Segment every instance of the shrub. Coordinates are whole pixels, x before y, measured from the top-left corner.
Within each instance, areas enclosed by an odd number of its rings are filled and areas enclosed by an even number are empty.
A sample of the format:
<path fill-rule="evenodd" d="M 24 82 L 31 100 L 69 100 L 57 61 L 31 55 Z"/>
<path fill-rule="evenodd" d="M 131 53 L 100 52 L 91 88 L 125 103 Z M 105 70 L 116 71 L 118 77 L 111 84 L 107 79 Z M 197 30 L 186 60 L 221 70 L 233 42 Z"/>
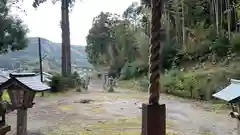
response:
<path fill-rule="evenodd" d="M 212 99 L 212 94 L 226 86 L 229 82 L 229 78 L 233 78 L 237 79 L 240 77 L 240 73 L 238 69 L 231 65 L 227 68 L 222 68 L 206 71 L 201 70 L 197 71 L 191 71 L 185 72 L 173 70 L 162 75 L 161 82 L 164 91 L 171 94 L 187 98 L 201 99 L 208 100 Z"/>
<path fill-rule="evenodd" d="M 134 84 L 137 89 L 138 90 L 143 92 L 147 92 L 148 90 L 149 82 L 147 77 L 145 75 L 145 77 L 139 80 L 134 80 Z"/>
<path fill-rule="evenodd" d="M 230 41 L 231 47 L 232 45 L 232 50 L 235 52 L 239 53 L 240 51 L 240 34 L 238 33 L 234 33 L 236 34 L 233 34 L 231 39 Z"/>
<path fill-rule="evenodd" d="M 226 56 L 229 51 L 230 47 L 231 47 L 229 42 L 230 42 L 226 36 L 222 35 L 220 35 L 211 45 L 210 50 L 214 52 L 219 56 L 221 57 Z"/>
<path fill-rule="evenodd" d="M 75 72 L 69 77 L 64 77 L 58 74 L 57 74 L 53 76 L 49 85 L 50 85 L 52 93 L 53 92 L 61 92 L 65 89 L 66 90 L 70 88 L 75 88 L 79 86 L 81 86 L 81 80 L 77 72 Z"/>
<path fill-rule="evenodd" d="M 139 61 L 134 61 L 136 62 L 129 63 L 125 63 L 125 64 L 121 70 L 120 76 L 120 80 L 127 80 L 132 78 L 141 76 L 144 72 L 146 68 L 146 66 L 144 65 L 145 64 Z"/>
<path fill-rule="evenodd" d="M 60 75 L 54 75 L 52 78 L 50 83 L 49 84 L 51 88 L 51 92 L 59 92 L 63 91 L 63 85 L 64 87 L 63 82 L 63 77 Z"/>

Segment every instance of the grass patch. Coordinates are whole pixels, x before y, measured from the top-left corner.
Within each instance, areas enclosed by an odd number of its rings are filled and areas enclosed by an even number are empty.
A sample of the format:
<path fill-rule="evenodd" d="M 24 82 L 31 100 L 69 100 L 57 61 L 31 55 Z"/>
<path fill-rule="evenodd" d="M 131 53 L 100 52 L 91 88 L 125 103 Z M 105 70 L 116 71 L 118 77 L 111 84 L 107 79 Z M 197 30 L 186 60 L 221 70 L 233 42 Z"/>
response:
<path fill-rule="evenodd" d="M 173 132 L 167 132 L 166 135 L 179 135 L 177 133 Z"/>
<path fill-rule="evenodd" d="M 222 111 L 232 109 L 225 103 L 213 103 L 209 102 L 212 104 L 208 105 L 204 105 L 203 108 L 208 111 L 215 112 L 221 112 Z"/>
<path fill-rule="evenodd" d="M 104 113 L 105 111 L 105 109 L 101 106 L 103 105 L 95 105 L 91 106 L 91 107 L 89 111 L 97 113 Z"/>
<path fill-rule="evenodd" d="M 58 106 L 58 107 L 60 110 L 66 112 L 64 111 L 69 111 L 73 110 L 73 107 L 69 105 L 64 105 L 66 106 Z"/>
<path fill-rule="evenodd" d="M 217 135 L 215 133 L 207 132 L 204 132 L 200 133 L 200 135 Z"/>
<path fill-rule="evenodd" d="M 132 89 L 130 90 L 134 89 L 135 91 L 136 87 L 134 81 L 135 80 L 120 80 L 122 81 L 118 81 L 118 87 L 120 87 L 126 89 Z"/>
<path fill-rule="evenodd" d="M 116 120 L 110 121 L 108 121 L 102 122 L 88 126 L 87 128 L 92 129 L 112 129 L 116 130 L 117 129 L 121 130 L 130 128 L 132 129 L 136 129 L 140 128 L 141 123 L 141 119 L 139 118 L 121 118 Z"/>
<path fill-rule="evenodd" d="M 213 111 L 220 110 L 225 110 L 230 109 L 230 107 L 223 103 L 217 103 L 219 104 L 214 104 L 212 105 L 212 109 Z"/>
<path fill-rule="evenodd" d="M 98 121 L 97 123 L 93 124 L 88 124 L 84 123 L 84 122 L 79 123 L 75 123 L 67 124 L 69 123 L 64 123 L 58 128 L 55 129 L 57 130 L 47 135 L 140 135 L 141 133 L 141 118 L 139 117 L 135 118 L 122 118 L 110 121 Z M 168 135 L 177 135 L 177 133 L 168 131 L 167 134 Z M 172 123 L 170 123 L 170 126 L 172 126 Z M 167 122 L 167 126 L 169 123 L 170 122 Z"/>
<path fill-rule="evenodd" d="M 139 135 L 142 133 L 139 131 L 120 131 L 110 130 L 108 131 L 102 130 L 98 131 L 84 131 L 79 133 L 79 135 Z"/>
<path fill-rule="evenodd" d="M 67 94 L 72 90 L 67 90 L 69 91 L 59 92 L 52 92 L 48 91 L 44 92 L 44 97 L 55 97 L 62 96 Z M 38 97 L 42 97 L 42 93 L 40 92 L 38 92 L 38 94 L 37 92 L 35 96 Z"/>
<path fill-rule="evenodd" d="M 70 123 L 72 124 L 64 123 L 62 124 L 51 133 L 47 134 L 50 135 L 140 135 L 140 126 L 141 128 L 140 118 L 123 118 L 115 120 L 111 121 L 98 121 L 98 123 L 92 124 L 86 124 L 85 126 L 79 123 Z"/>

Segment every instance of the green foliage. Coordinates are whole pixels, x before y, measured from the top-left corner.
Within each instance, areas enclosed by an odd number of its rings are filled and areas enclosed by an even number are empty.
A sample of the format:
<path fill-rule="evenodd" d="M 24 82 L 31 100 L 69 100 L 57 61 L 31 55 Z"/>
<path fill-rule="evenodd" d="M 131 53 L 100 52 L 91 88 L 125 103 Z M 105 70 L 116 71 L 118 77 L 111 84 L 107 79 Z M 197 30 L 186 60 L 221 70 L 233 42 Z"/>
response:
<path fill-rule="evenodd" d="M 147 77 L 146 76 L 141 79 L 135 81 L 135 85 L 136 85 L 138 90 L 143 92 L 147 92 L 148 90 L 149 85 L 149 81 Z"/>
<path fill-rule="evenodd" d="M 74 85 L 74 87 L 82 85 L 81 84 L 81 79 L 78 73 L 77 72 L 73 72 L 71 76 L 71 78 L 74 80 L 72 80 L 74 83 L 73 87 Z"/>
<path fill-rule="evenodd" d="M 50 83 L 49 84 L 51 88 L 51 91 L 54 92 L 62 92 L 66 90 L 74 88 L 79 87 L 82 85 L 81 82 L 81 80 L 77 72 L 75 72 L 69 77 L 64 77 L 58 74 L 54 75 L 53 76 Z"/>
<path fill-rule="evenodd" d="M 164 29 L 159 30 L 161 34 L 161 38 L 160 63 L 159 64 L 162 68 L 162 72 L 161 83 L 165 92 L 189 98 L 211 100 L 211 94 L 227 84 L 229 78 L 239 78 L 239 70 L 233 65 L 238 65 L 239 61 L 240 41 L 240 35 L 236 32 L 239 27 L 236 16 L 239 17 L 239 13 L 235 8 L 229 12 L 229 4 L 233 7 L 239 5 L 240 1 L 226 1 L 222 0 L 213 2 L 209 0 L 186 0 L 182 1 L 172 0 L 164 3 L 161 22 Z M 135 84 L 142 91 L 147 90 L 148 84 L 148 78 L 137 80 L 143 76 L 147 76 L 149 49 L 151 13 L 150 6 L 150 1 L 141 0 L 141 5 L 133 3 L 123 12 L 122 17 L 108 13 L 102 13 L 94 19 L 92 28 L 90 30 L 87 39 L 88 40 L 86 51 L 91 62 L 98 66 L 106 66 L 110 67 L 111 72 L 120 72 L 120 80 L 136 79 Z"/>
<path fill-rule="evenodd" d="M 231 66 L 229 67 L 225 67 L 221 69 L 203 70 L 187 71 L 183 71 L 173 70 L 168 72 L 163 75 L 161 79 L 161 83 L 165 92 L 168 93 L 179 96 L 188 98 L 192 98 L 205 100 L 209 100 L 213 97 L 211 95 L 222 88 L 228 84 L 229 80 L 229 78 L 239 78 L 239 68 L 238 70 L 235 66 Z"/>
<path fill-rule="evenodd" d="M 126 61 L 127 62 L 132 62 L 139 56 L 138 47 L 138 42 L 135 36 L 136 36 L 135 29 L 129 21 L 129 20 L 124 19 L 123 21 L 119 16 L 120 15 L 112 14 L 107 12 L 105 13 L 101 12 L 98 16 L 94 18 L 93 22 L 93 26 L 89 31 L 89 33 L 87 37 L 87 42 L 86 51 L 88 55 L 88 58 L 89 62 L 95 65 L 105 66 L 116 67 L 118 67 L 113 69 L 115 69 L 122 68 Z"/>
<path fill-rule="evenodd" d="M 232 34 L 232 39 L 231 37 L 230 43 L 232 46 L 232 51 L 235 52 L 239 53 L 240 51 L 240 34 L 239 33 L 236 33 Z"/>
<path fill-rule="evenodd" d="M 129 63 L 125 63 L 125 64 L 122 69 L 121 72 L 120 78 L 121 80 L 125 80 L 130 79 L 134 77 L 138 77 L 140 76 L 145 72 L 146 68 L 144 68 L 143 63 L 138 62 L 140 61 L 134 61 L 136 62 Z"/>
<path fill-rule="evenodd" d="M 229 40 L 226 36 L 222 35 L 221 35 L 212 43 L 211 47 L 211 51 L 215 52 L 217 55 L 221 57 L 226 56 L 230 48 Z"/>
<path fill-rule="evenodd" d="M 51 92 L 60 92 L 64 90 L 63 85 L 64 87 L 63 82 L 63 77 L 60 75 L 54 75 L 51 79 L 51 83 L 50 81 L 49 85 L 51 88 Z"/>
<path fill-rule="evenodd" d="M 10 51 L 14 51 L 24 49 L 27 45 L 27 40 L 26 35 L 28 30 L 24 24 L 23 26 L 23 23 L 21 19 L 16 16 L 14 16 L 10 15 L 10 9 L 9 4 L 11 4 L 9 0 L 1 0 L 0 3 L 0 44 L 0 53 L 6 53 Z"/>
<path fill-rule="evenodd" d="M 32 6 L 35 8 L 39 7 L 39 6 L 49 0 L 33 0 L 33 2 Z M 75 3 L 75 0 L 69 0 L 68 3 L 70 7 L 73 7 Z M 61 0 L 51 0 L 53 4 L 56 4 L 57 2 L 61 2 Z"/>
<path fill-rule="evenodd" d="M 173 63 L 176 63 L 175 59 L 176 61 L 175 56 L 177 55 L 177 51 L 176 46 L 173 45 L 175 44 L 163 44 L 162 55 L 162 59 L 161 57 L 162 63 L 162 65 L 164 69 L 170 69 L 172 67 Z"/>

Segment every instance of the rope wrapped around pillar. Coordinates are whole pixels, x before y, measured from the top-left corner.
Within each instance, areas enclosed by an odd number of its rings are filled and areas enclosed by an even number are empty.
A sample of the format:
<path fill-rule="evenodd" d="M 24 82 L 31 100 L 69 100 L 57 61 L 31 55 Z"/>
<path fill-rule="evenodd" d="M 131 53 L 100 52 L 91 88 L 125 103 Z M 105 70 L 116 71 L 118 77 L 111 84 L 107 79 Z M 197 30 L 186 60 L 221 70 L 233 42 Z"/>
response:
<path fill-rule="evenodd" d="M 150 80 L 148 91 L 149 89 L 149 103 L 147 104 L 143 104 L 142 107 L 142 135 L 166 135 L 166 108 L 165 104 L 159 104 L 160 93 L 159 88 L 160 90 L 160 70 L 161 66 L 160 57 L 161 46 L 160 42 L 161 38 L 161 24 L 162 8 L 162 4 L 163 0 L 151 0 L 152 17 L 151 22 L 151 43 L 149 47 L 149 74 L 150 72 L 149 78 L 149 82 Z"/>
<path fill-rule="evenodd" d="M 159 90 L 160 88 L 160 81 L 159 83 L 160 77 L 160 53 L 161 45 L 160 40 L 161 34 L 160 36 L 161 24 L 161 20 L 162 12 L 161 14 L 162 4 L 162 0 L 151 0 L 152 15 L 151 28 L 151 43 L 149 49 L 150 56 L 149 57 L 149 74 L 150 72 L 149 81 L 150 81 L 149 86 L 149 104 L 158 104 L 158 103 L 160 96 Z"/>

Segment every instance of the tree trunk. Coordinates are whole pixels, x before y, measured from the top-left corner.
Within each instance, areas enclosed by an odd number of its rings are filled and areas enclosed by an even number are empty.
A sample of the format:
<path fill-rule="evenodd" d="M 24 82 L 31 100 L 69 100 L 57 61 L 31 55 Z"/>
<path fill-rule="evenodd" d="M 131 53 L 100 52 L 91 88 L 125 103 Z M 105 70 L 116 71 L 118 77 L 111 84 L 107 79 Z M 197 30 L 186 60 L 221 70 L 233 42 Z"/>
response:
<path fill-rule="evenodd" d="M 216 19 L 215 17 L 216 21 L 215 19 L 216 23 L 216 31 L 218 36 L 219 34 L 219 0 L 216 0 L 214 4 L 215 6 L 215 15 Z"/>
<path fill-rule="evenodd" d="M 227 15 L 228 29 L 228 37 L 230 41 L 231 35 L 231 13 L 230 4 L 229 0 L 227 0 L 226 4 L 227 2 L 226 7 L 227 5 Z"/>
<path fill-rule="evenodd" d="M 220 0 L 220 29 L 224 28 L 223 27 L 223 17 L 224 19 L 223 14 L 223 0 Z"/>
<path fill-rule="evenodd" d="M 181 36 L 180 31 L 180 15 L 178 7 L 176 10 L 176 37 L 177 45 L 180 46 L 180 39 L 181 41 L 180 36 Z"/>
<path fill-rule="evenodd" d="M 62 0 L 62 6 L 61 10 L 62 18 L 62 26 L 61 24 L 62 32 L 62 75 L 65 76 L 65 77 L 70 75 L 71 73 L 71 59 L 70 40 L 70 36 L 69 19 L 69 0 Z"/>
<path fill-rule="evenodd" d="M 185 45 L 185 38 L 186 40 L 185 31 L 185 15 L 183 14 L 185 14 L 184 10 L 185 12 L 184 7 L 184 0 L 182 0 L 182 4 L 181 2 L 182 6 L 182 36 L 183 40 L 182 38 L 183 46 Z"/>
<path fill-rule="evenodd" d="M 166 33 L 166 37 L 167 45 L 170 45 L 170 4 L 168 1 L 167 6 L 165 9 L 167 19 L 166 22 L 167 20 Z"/>

